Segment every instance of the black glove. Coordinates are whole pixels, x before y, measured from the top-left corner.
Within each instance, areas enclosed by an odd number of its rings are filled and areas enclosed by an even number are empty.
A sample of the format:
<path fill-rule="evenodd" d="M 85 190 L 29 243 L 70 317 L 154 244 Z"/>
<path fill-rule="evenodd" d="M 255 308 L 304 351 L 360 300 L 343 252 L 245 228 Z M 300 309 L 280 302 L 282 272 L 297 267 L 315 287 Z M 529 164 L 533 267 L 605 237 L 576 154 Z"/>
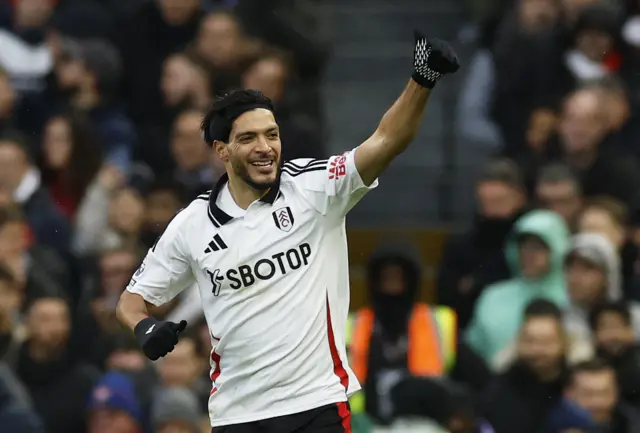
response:
<path fill-rule="evenodd" d="M 459 62 L 457 56 L 451 47 L 447 42 L 435 38 L 429 39 L 417 31 L 414 31 L 415 40 L 414 51 L 414 71 L 412 78 L 415 82 L 424 87 L 431 89 L 443 75 L 456 72 L 459 68 Z"/>
<path fill-rule="evenodd" d="M 186 329 L 187 322 L 183 320 L 178 324 L 171 322 L 159 321 L 152 317 L 148 317 L 137 324 L 134 330 L 135 335 L 145 355 L 150 359 L 154 361 L 172 351 L 179 340 L 179 334 Z"/>

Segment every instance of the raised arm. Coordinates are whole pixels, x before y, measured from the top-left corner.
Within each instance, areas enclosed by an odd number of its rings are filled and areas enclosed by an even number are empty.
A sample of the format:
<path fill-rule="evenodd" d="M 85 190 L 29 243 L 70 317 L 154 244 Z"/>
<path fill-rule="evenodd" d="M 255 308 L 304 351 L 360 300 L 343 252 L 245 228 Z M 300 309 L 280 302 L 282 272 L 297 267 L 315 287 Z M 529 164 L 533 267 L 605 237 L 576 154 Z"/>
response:
<path fill-rule="evenodd" d="M 437 82 L 443 75 L 456 72 L 459 67 L 457 56 L 446 42 L 435 39 L 430 40 L 416 32 L 416 39 L 414 49 L 414 72 L 411 79 L 403 92 L 390 109 L 386 112 L 374 134 L 355 150 L 355 165 L 364 183 L 370 186 L 395 157 L 404 151 L 417 133 L 430 93 Z"/>

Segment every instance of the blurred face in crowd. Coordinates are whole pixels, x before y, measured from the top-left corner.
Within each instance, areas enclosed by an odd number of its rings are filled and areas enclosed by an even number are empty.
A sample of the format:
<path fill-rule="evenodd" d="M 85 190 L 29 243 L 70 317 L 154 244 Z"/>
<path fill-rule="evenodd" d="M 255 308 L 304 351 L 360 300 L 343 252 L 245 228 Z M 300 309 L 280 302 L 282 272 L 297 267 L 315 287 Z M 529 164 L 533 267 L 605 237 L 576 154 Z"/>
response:
<path fill-rule="evenodd" d="M 266 96 L 275 102 L 281 100 L 284 92 L 285 85 L 287 78 L 287 68 L 283 61 L 276 57 L 269 57 L 256 62 L 243 74 L 243 88 L 259 90 Z"/>
<path fill-rule="evenodd" d="M 635 339 L 633 328 L 619 313 L 612 311 L 606 311 L 600 314 L 595 324 L 595 345 L 601 352 L 614 357 L 623 353 L 628 348 L 634 345 Z"/>
<path fill-rule="evenodd" d="M 386 264 L 380 272 L 380 282 L 379 291 L 384 294 L 389 295 L 402 295 L 406 290 L 406 282 L 404 270 L 401 265 L 393 264 Z"/>
<path fill-rule="evenodd" d="M 565 344 L 562 332 L 561 322 L 552 317 L 531 317 L 526 320 L 522 326 L 517 343 L 517 349 L 518 359 L 532 371 L 541 376 L 546 376 L 556 372 L 561 365 L 565 352 Z"/>
<path fill-rule="evenodd" d="M 559 130 L 562 141 L 564 151 L 568 154 L 580 154 L 586 152 L 590 153 L 596 150 L 599 144 L 608 132 L 607 118 L 604 114 L 597 92 L 583 90 L 575 93 L 569 98 L 565 104 Z"/>
<path fill-rule="evenodd" d="M 575 374 L 567 392 L 567 396 L 581 407 L 589 412 L 595 422 L 603 425 L 609 421 L 618 398 L 618 390 L 614 371 L 608 368 L 598 371 L 584 371 Z"/>
<path fill-rule="evenodd" d="M 146 212 L 145 211 L 147 226 L 153 228 L 157 228 L 158 231 L 163 230 L 168 223 L 180 208 L 181 202 L 174 192 L 170 190 L 158 190 L 153 192 L 147 197 Z"/>
<path fill-rule="evenodd" d="M 613 37 L 609 34 L 601 31 L 591 30 L 584 30 L 577 35 L 575 43 L 576 49 L 583 53 L 588 58 L 596 62 L 601 62 L 607 54 L 612 50 L 614 42 Z"/>
<path fill-rule="evenodd" d="M 118 297 L 129 281 L 138 263 L 138 257 L 132 252 L 125 250 L 116 250 L 110 252 L 104 253 L 100 259 L 101 285 L 102 290 L 105 295 L 115 295 Z"/>
<path fill-rule="evenodd" d="M 244 113 L 234 120 L 228 144 L 217 140 L 214 144 L 217 155 L 223 162 L 230 177 L 237 176 L 253 189 L 260 191 L 267 190 L 276 182 L 280 163 L 281 145 L 279 128 L 271 111 L 262 108 L 258 108 Z"/>
<path fill-rule="evenodd" d="M 193 171 L 200 170 L 209 166 L 210 160 L 211 150 L 202 139 L 202 134 L 200 130 L 200 126 L 202 121 L 202 114 L 197 111 L 182 113 L 175 121 L 171 143 L 171 148 L 174 159 L 179 169 L 186 171 Z"/>
<path fill-rule="evenodd" d="M 536 33 L 544 30 L 552 26 L 557 20 L 559 16 L 559 5 L 557 0 L 519 0 L 519 15 L 521 27 L 523 30 L 529 33 Z"/>
<path fill-rule="evenodd" d="M 205 18 L 202 23 L 196 41 L 196 51 L 214 66 L 223 68 L 233 66 L 241 49 L 243 37 L 240 27 L 237 21 L 233 16 L 223 13 L 214 13 Z"/>
<path fill-rule="evenodd" d="M 109 221 L 111 226 L 120 233 L 129 234 L 135 234 L 140 230 L 144 217 L 144 202 L 140 196 L 140 194 L 131 188 L 121 188 L 113 197 L 109 206 Z"/>
<path fill-rule="evenodd" d="M 597 233 L 606 237 L 618 248 L 622 247 L 625 241 L 625 229 L 618 224 L 606 210 L 596 207 L 589 207 L 581 213 L 578 223 L 578 228 L 580 232 L 587 233 Z"/>
<path fill-rule="evenodd" d="M 553 211 L 562 216 L 569 226 L 572 226 L 576 220 L 582 207 L 582 198 L 578 191 L 577 186 L 574 182 L 570 180 L 565 181 L 551 182 L 539 182 L 536 187 L 536 194 L 537 200 L 543 208 Z"/>
<path fill-rule="evenodd" d="M 203 369 L 203 359 L 197 351 L 197 346 L 193 340 L 189 338 L 182 338 L 178 343 L 173 351 L 166 355 L 163 359 L 159 367 L 159 373 L 162 381 L 165 386 L 182 386 L 189 387 L 202 375 Z"/>
<path fill-rule="evenodd" d="M 169 106 L 173 106 L 182 103 L 190 97 L 192 92 L 191 89 L 192 84 L 196 77 L 196 71 L 194 66 L 185 56 L 179 55 L 173 55 L 166 60 L 164 65 L 161 80 L 161 89 L 165 102 Z"/>
<path fill-rule="evenodd" d="M 584 307 L 591 307 L 604 298 L 606 287 L 606 277 L 604 271 L 599 267 L 593 263 L 580 257 L 574 256 L 570 256 L 566 262 L 565 271 L 565 278 L 567 285 L 570 298 L 572 302 Z"/>
<path fill-rule="evenodd" d="M 75 58 L 63 57 L 55 66 L 54 70 L 57 82 L 60 88 L 71 94 L 73 94 L 87 84 L 90 77 L 85 68 L 83 62 Z"/>
<path fill-rule="evenodd" d="M 89 417 L 88 433 L 141 433 L 141 430 L 134 419 L 130 415 L 123 411 L 115 409 L 103 408 L 104 409 L 93 410 Z"/>
<path fill-rule="evenodd" d="M 63 348 L 68 340 L 70 329 L 70 319 L 68 305 L 64 300 L 56 298 L 45 298 L 35 301 L 29 309 L 27 320 L 27 331 L 31 342 L 37 346 L 46 348 L 53 351 Z"/>
<path fill-rule="evenodd" d="M 22 299 L 19 288 L 15 282 L 6 280 L 0 278 L 0 324 L 2 324 L 2 317 L 9 319 L 11 314 L 19 309 Z"/>
<path fill-rule="evenodd" d="M 146 366 L 146 357 L 138 350 L 116 350 L 110 353 L 106 361 L 107 369 L 110 370 L 115 370 L 129 372 L 138 372 L 143 370 Z"/>
<path fill-rule="evenodd" d="M 0 226 L 0 260 L 8 260 L 23 254 L 27 247 L 27 228 L 24 222 L 20 221 L 10 221 Z"/>
<path fill-rule="evenodd" d="M 549 248 L 543 240 L 537 236 L 533 235 L 525 235 L 520 238 L 518 243 L 519 253 L 519 257 L 521 273 L 524 278 L 530 278 L 534 279 L 542 277 L 548 273 L 550 268 L 550 260 L 551 260 Z"/>
<path fill-rule="evenodd" d="M 48 168 L 55 170 L 65 169 L 71 157 L 72 148 L 71 129 L 68 121 L 61 117 L 54 117 L 46 124 L 45 129 L 43 142 L 45 163 Z"/>
<path fill-rule="evenodd" d="M 13 111 L 14 104 L 15 100 L 15 92 L 11 84 L 9 76 L 6 73 L 0 72 L 0 119 L 10 117 Z"/>
<path fill-rule="evenodd" d="M 524 205 L 524 194 L 516 188 L 504 182 L 494 181 L 486 181 L 478 184 L 476 191 L 476 197 L 480 214 L 486 218 L 491 219 L 507 219 L 513 217 Z"/>
<path fill-rule="evenodd" d="M 48 20 L 53 10 L 54 4 L 53 0 L 19 0 L 15 2 L 14 16 L 16 25 L 22 28 L 31 28 L 43 26 Z"/>
<path fill-rule="evenodd" d="M 174 26 L 178 26 L 187 22 L 196 12 L 200 7 L 200 0 L 158 0 L 159 7 L 165 22 L 170 25 Z"/>
<path fill-rule="evenodd" d="M 28 157 L 19 145 L 10 141 L 0 141 L 0 190 L 11 193 L 15 190 L 30 167 Z"/>

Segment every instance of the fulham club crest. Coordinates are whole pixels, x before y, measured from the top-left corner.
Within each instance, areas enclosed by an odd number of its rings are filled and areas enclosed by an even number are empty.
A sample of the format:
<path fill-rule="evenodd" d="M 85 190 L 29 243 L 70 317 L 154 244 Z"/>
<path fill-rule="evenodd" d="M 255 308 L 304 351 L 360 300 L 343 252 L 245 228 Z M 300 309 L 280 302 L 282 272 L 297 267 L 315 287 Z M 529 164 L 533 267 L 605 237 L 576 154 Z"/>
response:
<path fill-rule="evenodd" d="M 289 232 L 292 228 L 294 223 L 294 218 L 291 209 L 287 206 L 277 210 L 272 213 L 273 219 L 277 228 L 285 232 Z"/>

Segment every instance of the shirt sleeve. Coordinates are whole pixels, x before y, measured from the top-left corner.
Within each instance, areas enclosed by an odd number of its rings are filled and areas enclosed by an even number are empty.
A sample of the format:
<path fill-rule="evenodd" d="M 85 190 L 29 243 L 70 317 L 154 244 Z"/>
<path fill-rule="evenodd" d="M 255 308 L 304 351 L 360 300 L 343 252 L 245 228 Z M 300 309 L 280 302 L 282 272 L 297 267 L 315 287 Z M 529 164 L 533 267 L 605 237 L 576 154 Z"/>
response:
<path fill-rule="evenodd" d="M 354 150 L 322 160 L 312 159 L 297 159 L 285 163 L 282 172 L 292 178 L 294 183 L 298 188 L 318 211 L 323 214 L 332 214 L 344 216 L 363 198 L 365 194 L 378 185 L 377 179 L 370 185 L 365 185 L 356 167 L 354 157 Z"/>
<path fill-rule="evenodd" d="M 191 269 L 189 256 L 185 247 L 184 232 L 185 216 L 186 212 L 181 212 L 173 219 L 157 242 L 148 252 L 142 264 L 134 274 L 126 290 L 139 295 L 146 301 L 156 306 L 164 305 L 169 302 L 188 287 L 196 282 Z"/>

